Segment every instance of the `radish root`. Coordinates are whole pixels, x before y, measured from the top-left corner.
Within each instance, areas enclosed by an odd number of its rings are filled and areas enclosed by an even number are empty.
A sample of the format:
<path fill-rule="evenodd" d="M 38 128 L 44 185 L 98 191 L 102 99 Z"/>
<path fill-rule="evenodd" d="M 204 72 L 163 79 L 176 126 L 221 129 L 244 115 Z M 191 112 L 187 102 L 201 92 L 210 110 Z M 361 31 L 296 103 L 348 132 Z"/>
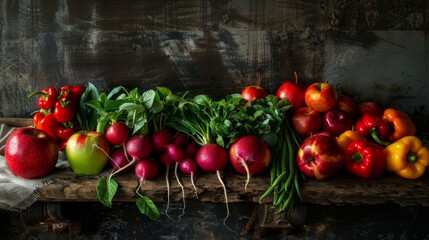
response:
<path fill-rule="evenodd" d="M 191 182 L 195 191 L 196 198 L 198 199 L 199 198 L 198 193 L 196 186 L 194 182 L 194 174 L 192 171 L 190 176 L 191 178 Z"/>
<path fill-rule="evenodd" d="M 248 166 L 244 160 L 242 160 L 241 163 L 243 166 L 245 168 L 247 177 L 245 185 L 245 192 L 247 192 L 247 187 L 250 181 L 250 174 Z"/>
<path fill-rule="evenodd" d="M 225 217 L 223 222 L 226 228 L 227 227 L 231 232 L 232 230 L 226 225 L 226 221 L 230 214 L 228 203 L 227 192 L 225 184 L 224 184 L 220 175 L 220 171 L 218 170 L 217 172 L 216 170 L 217 176 L 224 190 L 225 201 L 226 205 L 227 213 L 226 217 Z"/>
<path fill-rule="evenodd" d="M 179 222 L 181 221 L 181 217 L 185 214 L 186 203 L 185 198 L 185 193 L 184 188 L 182 184 L 179 179 L 177 172 L 177 171 L 179 164 L 180 163 L 176 162 L 175 167 L 175 176 L 178 183 L 181 188 L 182 192 L 183 205 L 182 214 L 178 216 L 179 218 Z"/>
<path fill-rule="evenodd" d="M 170 217 L 168 213 L 170 202 L 170 192 L 169 177 L 168 179 L 169 175 L 169 166 L 167 166 L 165 178 L 167 187 L 167 204 L 165 212 L 166 216 L 169 218 L 174 222 L 176 221 Z"/>

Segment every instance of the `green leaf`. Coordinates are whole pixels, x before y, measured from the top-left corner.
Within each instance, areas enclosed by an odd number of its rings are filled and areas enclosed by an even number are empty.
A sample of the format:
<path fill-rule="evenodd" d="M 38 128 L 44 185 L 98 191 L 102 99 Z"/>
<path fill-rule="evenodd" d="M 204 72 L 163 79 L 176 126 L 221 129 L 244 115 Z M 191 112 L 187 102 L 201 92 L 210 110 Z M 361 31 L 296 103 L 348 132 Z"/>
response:
<path fill-rule="evenodd" d="M 142 196 L 138 198 L 137 197 L 136 204 L 138 208 L 141 213 L 146 215 L 152 220 L 157 220 L 160 216 L 160 214 L 156 206 L 153 201 L 149 198 L 145 196 Z"/>
<path fill-rule="evenodd" d="M 105 177 L 101 177 L 103 178 L 100 178 L 97 184 L 96 191 L 97 189 L 97 194 L 99 201 L 108 207 L 112 207 L 112 200 L 116 193 L 118 188 L 118 184 L 116 180 L 109 178 Z"/>
<path fill-rule="evenodd" d="M 94 100 L 98 100 L 99 94 L 98 90 L 92 83 L 88 82 L 87 85 L 86 89 L 82 96 L 80 100 L 79 109 L 77 114 L 77 118 L 83 130 L 92 130 L 96 128 L 98 115 L 97 116 L 97 112 L 95 109 L 91 109 L 87 104 L 89 102 Z"/>
<path fill-rule="evenodd" d="M 153 90 L 147 90 L 149 91 L 145 91 L 142 95 L 142 101 L 141 101 L 144 106 L 148 109 L 150 109 L 152 107 L 156 94 L 157 93 Z"/>

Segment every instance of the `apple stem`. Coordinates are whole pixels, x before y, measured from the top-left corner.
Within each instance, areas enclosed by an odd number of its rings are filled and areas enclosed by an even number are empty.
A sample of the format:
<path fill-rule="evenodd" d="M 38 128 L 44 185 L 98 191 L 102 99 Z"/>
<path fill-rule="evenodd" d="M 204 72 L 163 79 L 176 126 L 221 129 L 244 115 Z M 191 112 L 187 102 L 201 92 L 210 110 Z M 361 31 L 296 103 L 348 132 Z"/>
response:
<path fill-rule="evenodd" d="M 258 81 L 257 86 L 261 86 L 262 80 L 262 75 L 260 74 L 258 74 L 257 79 L 258 77 Z"/>
<path fill-rule="evenodd" d="M 298 82 L 298 77 L 296 71 L 294 71 L 295 81 L 296 85 Z"/>

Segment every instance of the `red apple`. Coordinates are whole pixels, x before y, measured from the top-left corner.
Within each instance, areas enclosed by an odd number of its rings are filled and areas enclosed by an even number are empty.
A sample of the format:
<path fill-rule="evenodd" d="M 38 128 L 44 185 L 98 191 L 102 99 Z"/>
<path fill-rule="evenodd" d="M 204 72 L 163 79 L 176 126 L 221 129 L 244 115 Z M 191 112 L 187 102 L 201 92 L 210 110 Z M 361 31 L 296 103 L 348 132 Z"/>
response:
<path fill-rule="evenodd" d="M 327 82 L 315 82 L 308 87 L 305 92 L 305 101 L 306 105 L 312 108 L 316 111 L 321 112 L 326 112 L 336 106 L 338 99 L 338 95 L 336 89 L 331 85 Z"/>
<path fill-rule="evenodd" d="M 351 97 L 343 94 L 339 94 L 338 97 L 337 108 L 342 110 L 348 113 L 351 117 L 355 117 L 357 112 L 357 104 L 355 100 Z"/>
<path fill-rule="evenodd" d="M 378 116 L 382 116 L 384 112 L 383 107 L 382 109 L 381 105 L 376 102 L 370 101 L 364 101 L 366 102 L 361 102 L 357 104 L 357 109 L 358 117 L 362 116 L 363 114 L 368 112 L 371 113 L 372 113 Z"/>
<path fill-rule="evenodd" d="M 297 82 L 298 80 L 296 73 L 295 74 L 295 82 L 291 81 L 287 81 L 282 84 L 277 90 L 276 95 L 279 99 L 288 99 L 290 103 L 292 106 L 290 110 L 293 112 L 302 107 L 306 106 L 304 97 L 306 89 L 305 87 Z"/>
<path fill-rule="evenodd" d="M 338 136 L 342 133 L 348 130 L 351 130 L 354 123 L 353 118 L 346 112 L 340 109 L 334 108 L 325 113 L 323 117 L 323 122 L 322 127 L 323 131 L 331 132 L 334 136 Z"/>
<path fill-rule="evenodd" d="M 243 98 L 250 102 L 258 99 L 262 99 L 266 97 L 268 94 L 267 90 L 262 87 L 258 85 L 252 85 L 244 88 L 241 93 L 242 98 Z"/>
<path fill-rule="evenodd" d="M 110 145 L 106 137 L 102 133 L 90 130 L 85 131 L 80 131 L 72 135 L 68 140 L 66 145 L 65 154 L 68 161 L 74 173 L 78 175 L 97 175 L 102 171 L 109 160 L 110 149 Z"/>
<path fill-rule="evenodd" d="M 16 130 L 9 136 L 4 148 L 6 163 L 10 171 L 15 175 L 23 178 L 32 179 L 44 177 L 51 173 L 54 168 L 58 158 L 58 148 L 56 143 L 47 133 L 42 130 L 31 127 L 24 127 Z"/>
<path fill-rule="evenodd" d="M 237 173 L 245 175 L 247 171 L 244 165 L 246 165 L 250 175 L 258 175 L 263 173 L 267 170 L 270 165 L 271 161 L 271 153 L 269 147 L 265 143 L 265 142 L 256 136 L 252 135 L 247 135 L 240 138 L 231 145 L 229 152 L 230 161 L 233 167 L 237 172 Z"/>
<path fill-rule="evenodd" d="M 304 140 L 299 149 L 297 155 L 297 162 L 298 166 L 302 173 L 311 178 L 319 180 L 324 180 L 329 178 L 335 175 L 341 168 L 343 164 L 344 159 L 344 155 L 339 147 L 335 138 L 331 136 L 324 134 L 317 134 Z"/>
<path fill-rule="evenodd" d="M 307 107 L 302 107 L 292 113 L 292 125 L 296 131 L 301 137 L 305 138 L 320 131 L 322 124 L 322 118 L 319 112 L 316 111 L 311 108 Z"/>

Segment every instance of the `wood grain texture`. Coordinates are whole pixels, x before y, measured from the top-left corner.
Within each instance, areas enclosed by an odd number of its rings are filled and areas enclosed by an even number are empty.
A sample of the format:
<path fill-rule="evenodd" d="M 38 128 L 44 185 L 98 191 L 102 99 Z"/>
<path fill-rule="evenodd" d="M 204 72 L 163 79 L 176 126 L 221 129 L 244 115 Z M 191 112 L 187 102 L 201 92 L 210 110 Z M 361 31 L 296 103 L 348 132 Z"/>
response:
<path fill-rule="evenodd" d="M 28 94 L 48 86 L 59 87 L 66 84 L 85 84 L 90 81 L 103 92 L 120 85 L 131 88 L 149 89 L 159 85 L 168 86 L 174 91 L 188 91 L 192 94 L 205 93 L 218 97 L 241 90 L 244 86 L 255 84 L 257 75 L 263 75 L 263 86 L 273 93 L 284 80 L 293 79 L 293 72 L 297 71 L 303 84 L 322 80 L 325 62 L 325 38 L 332 38 L 338 41 L 370 47 L 377 44 L 373 31 L 398 31 L 402 30 L 423 31 L 427 29 L 426 13 L 427 3 L 423 1 L 313 1 L 274 0 L 270 1 L 240 0 L 210 1 L 206 0 L 174 1 L 127 1 L 109 0 L 100 2 L 90 1 L 21 1 L 5 0 L 0 5 L 1 18 L 0 51 L 0 117 L 28 117 L 37 108 L 35 98 L 27 99 Z"/>
<path fill-rule="evenodd" d="M 409 180 L 388 174 L 378 179 L 370 180 L 365 180 L 346 174 L 341 174 L 327 181 L 308 180 L 304 182 L 301 187 L 302 202 L 323 205 L 373 205 L 387 203 L 391 203 L 403 206 L 429 206 L 429 194 L 428 174 L 417 180 Z M 99 176 L 87 177 L 78 177 L 68 170 L 63 173 L 64 179 L 45 186 L 39 190 L 39 201 L 60 202 L 76 201 L 85 202 L 98 201 L 95 190 Z M 258 203 L 260 197 L 269 186 L 269 178 L 265 176 L 256 176 L 252 178 L 248 186 L 248 191 L 244 192 L 245 177 L 232 173 L 226 173 L 222 177 L 228 191 L 228 202 L 253 202 Z M 204 173 L 196 176 L 195 181 L 198 191 L 199 201 L 206 202 L 225 202 L 223 190 L 216 174 Z M 120 186 L 114 200 L 120 202 L 129 202 L 137 200 L 135 192 L 138 186 L 138 179 L 133 173 L 115 176 Z M 142 188 L 141 193 L 157 202 L 167 202 L 167 190 L 164 176 L 162 172 L 155 180 L 146 181 Z M 178 202 L 182 200 L 182 192 L 173 174 L 169 176 L 171 201 Z M 180 180 L 184 187 L 186 199 L 196 199 L 195 193 L 188 176 L 180 174 Z M 273 200 L 269 197 L 263 201 L 269 203 Z"/>

